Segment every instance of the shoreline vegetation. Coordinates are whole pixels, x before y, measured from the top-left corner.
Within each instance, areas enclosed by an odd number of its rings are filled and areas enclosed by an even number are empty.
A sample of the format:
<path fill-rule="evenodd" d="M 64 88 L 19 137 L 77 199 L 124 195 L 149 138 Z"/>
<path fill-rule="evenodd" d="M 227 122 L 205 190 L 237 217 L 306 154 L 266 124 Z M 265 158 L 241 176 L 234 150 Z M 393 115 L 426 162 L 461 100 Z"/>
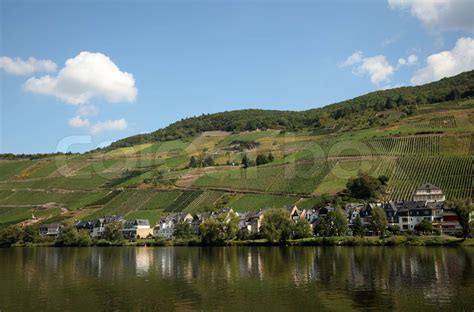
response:
<path fill-rule="evenodd" d="M 407 236 L 401 235 L 400 236 L 378 237 L 361 237 L 345 236 L 323 237 L 314 237 L 299 239 L 293 239 L 283 242 L 271 242 L 266 239 L 244 240 L 233 240 L 220 243 L 216 243 L 210 244 L 202 242 L 199 238 L 181 239 L 168 240 L 162 239 L 138 239 L 129 241 L 125 240 L 112 242 L 105 240 L 97 240 L 88 245 L 77 245 L 63 246 L 59 245 L 54 242 L 30 243 L 17 243 L 10 246 L 13 247 L 110 247 L 169 247 L 173 246 L 190 247 L 229 247 L 252 246 L 272 246 L 276 247 L 295 246 L 376 246 L 384 247 L 397 246 L 432 246 L 455 247 L 461 246 L 466 247 L 474 247 L 474 238 L 469 238 L 465 239 L 448 236 L 419 236 L 411 235 Z"/>

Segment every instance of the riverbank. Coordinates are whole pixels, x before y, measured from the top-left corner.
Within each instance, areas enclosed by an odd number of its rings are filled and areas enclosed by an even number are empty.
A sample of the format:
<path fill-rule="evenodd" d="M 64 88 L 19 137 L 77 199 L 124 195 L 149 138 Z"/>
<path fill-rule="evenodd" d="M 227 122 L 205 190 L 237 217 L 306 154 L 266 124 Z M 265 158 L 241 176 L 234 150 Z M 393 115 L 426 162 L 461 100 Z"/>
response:
<path fill-rule="evenodd" d="M 202 243 L 198 238 L 169 240 L 157 239 L 140 239 L 133 241 L 126 241 L 112 242 L 101 240 L 95 241 L 91 246 L 105 247 L 118 246 L 220 246 L 439 246 L 452 247 L 461 246 L 474 247 L 474 238 L 463 239 L 447 236 L 392 236 L 383 238 L 375 237 L 315 237 L 293 240 L 289 240 L 285 242 L 270 242 L 266 239 L 250 240 L 235 240 L 213 244 L 211 245 Z M 25 244 L 21 243 L 12 245 L 12 247 L 73 247 L 71 246 L 58 246 L 52 241 L 47 243 L 29 243 Z M 87 246 L 74 246 L 77 247 L 89 247 Z"/>

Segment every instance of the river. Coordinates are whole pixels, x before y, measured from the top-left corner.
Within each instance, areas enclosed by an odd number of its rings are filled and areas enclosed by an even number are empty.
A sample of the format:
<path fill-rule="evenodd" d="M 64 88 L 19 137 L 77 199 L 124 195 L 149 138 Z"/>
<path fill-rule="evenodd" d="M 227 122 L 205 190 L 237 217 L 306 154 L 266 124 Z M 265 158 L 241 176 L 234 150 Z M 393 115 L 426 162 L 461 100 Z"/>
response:
<path fill-rule="evenodd" d="M 18 248 L 0 249 L 0 311 L 182 311 L 199 310 L 254 311 L 334 311 L 386 310 L 407 311 L 474 311 L 474 248 L 406 247 L 279 247 L 163 247 L 45 248 Z"/>

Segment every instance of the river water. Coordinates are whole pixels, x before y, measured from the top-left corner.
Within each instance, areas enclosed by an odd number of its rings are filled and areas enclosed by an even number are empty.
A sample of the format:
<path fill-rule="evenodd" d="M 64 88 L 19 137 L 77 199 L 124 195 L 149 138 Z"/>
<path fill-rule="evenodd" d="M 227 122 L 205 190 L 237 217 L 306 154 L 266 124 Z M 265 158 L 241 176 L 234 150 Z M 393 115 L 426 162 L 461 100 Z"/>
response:
<path fill-rule="evenodd" d="M 188 311 L 192 310 L 245 311 L 363 311 L 369 310 L 424 311 L 474 311 L 474 248 L 405 247 L 155 247 L 107 247 L 103 248 L 18 248 L 0 249 L 0 311 Z"/>

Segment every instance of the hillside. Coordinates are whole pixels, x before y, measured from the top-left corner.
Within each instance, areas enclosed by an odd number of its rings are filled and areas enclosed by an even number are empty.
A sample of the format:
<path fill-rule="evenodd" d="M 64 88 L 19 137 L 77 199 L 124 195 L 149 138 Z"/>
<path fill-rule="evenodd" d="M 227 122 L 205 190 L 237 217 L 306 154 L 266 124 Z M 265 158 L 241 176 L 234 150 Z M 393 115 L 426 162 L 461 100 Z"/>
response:
<path fill-rule="evenodd" d="M 236 132 L 274 129 L 290 131 L 311 130 L 318 130 L 332 128 L 337 124 L 342 125 L 342 129 L 347 131 L 370 127 L 387 125 L 382 111 L 395 109 L 404 115 L 415 114 L 418 106 L 474 97 L 474 70 L 421 86 L 405 87 L 373 92 L 366 95 L 320 108 L 300 112 L 251 109 L 210 114 L 184 119 L 149 134 L 142 134 L 123 139 L 113 143 L 111 147 L 122 147 L 145 143 L 189 138 L 206 131 L 223 131 Z"/>
<path fill-rule="evenodd" d="M 153 223 L 163 214 L 179 211 L 197 212 L 228 206 L 238 211 L 245 211 L 296 204 L 304 209 L 322 204 L 323 195 L 333 195 L 343 190 L 347 181 L 361 170 L 375 176 L 383 174 L 390 178 L 386 199 L 410 199 L 416 187 L 428 181 L 437 185 L 445 191 L 449 199 L 473 198 L 474 153 L 474 76 L 473 71 L 422 86 L 401 88 L 376 92 L 347 101 L 304 112 L 250 110 L 227 112 L 185 119 L 153 133 L 127 138 L 117 142 L 107 149 L 72 155 L 43 155 L 39 157 L 9 157 L 0 161 L 0 227 L 19 222 L 69 222 L 111 214 L 122 214 L 128 219 L 147 218 Z M 273 161 L 244 169 L 241 164 L 246 157 L 252 166 L 260 154 L 259 163 L 270 154 Z"/>

